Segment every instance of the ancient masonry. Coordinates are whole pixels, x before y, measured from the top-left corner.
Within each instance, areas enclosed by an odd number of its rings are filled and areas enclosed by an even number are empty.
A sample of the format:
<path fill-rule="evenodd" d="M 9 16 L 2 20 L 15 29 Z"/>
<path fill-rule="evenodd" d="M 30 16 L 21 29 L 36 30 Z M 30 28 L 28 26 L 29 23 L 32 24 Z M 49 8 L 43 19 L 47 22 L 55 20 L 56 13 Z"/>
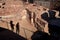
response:
<path fill-rule="evenodd" d="M 24 4 L 22 1 L 23 0 L 0 0 L 0 27 L 1 27 L 11 30 L 11 28 L 9 22 L 12 20 L 15 25 L 14 26 L 14 31 L 12 31 L 16 33 L 16 27 L 15 26 L 18 21 L 20 26 L 19 28 L 20 28 L 19 36 L 20 35 L 28 39 L 31 39 L 31 37 L 33 33 L 34 32 L 38 30 L 34 27 L 35 26 L 31 24 L 28 19 L 28 15 L 27 18 L 25 15 L 27 14 L 25 8 L 29 9 L 31 12 L 35 12 L 38 18 L 39 16 L 41 19 L 40 15 L 40 8 L 42 10 L 41 13 L 42 12 L 44 7 L 40 6 L 38 6 L 31 4 L 27 5 L 29 4 L 25 5 Z M 45 25 L 46 23 L 44 25 L 46 26 L 48 25 Z M 40 24 L 43 25 L 42 23 Z M 42 19 L 41 21 L 43 21 Z M 28 1 L 29 0 L 27 0 L 27 1 Z M 28 6 L 28 7 L 27 8 L 27 6 Z"/>

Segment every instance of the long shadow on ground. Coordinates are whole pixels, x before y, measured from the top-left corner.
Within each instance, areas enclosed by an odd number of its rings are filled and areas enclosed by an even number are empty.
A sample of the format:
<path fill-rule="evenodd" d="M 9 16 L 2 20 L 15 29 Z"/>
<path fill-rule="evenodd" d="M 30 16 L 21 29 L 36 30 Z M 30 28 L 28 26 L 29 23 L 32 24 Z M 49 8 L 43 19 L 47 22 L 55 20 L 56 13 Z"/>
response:
<path fill-rule="evenodd" d="M 19 35 L 7 29 L 1 28 L 0 26 L 0 40 L 28 40 Z"/>

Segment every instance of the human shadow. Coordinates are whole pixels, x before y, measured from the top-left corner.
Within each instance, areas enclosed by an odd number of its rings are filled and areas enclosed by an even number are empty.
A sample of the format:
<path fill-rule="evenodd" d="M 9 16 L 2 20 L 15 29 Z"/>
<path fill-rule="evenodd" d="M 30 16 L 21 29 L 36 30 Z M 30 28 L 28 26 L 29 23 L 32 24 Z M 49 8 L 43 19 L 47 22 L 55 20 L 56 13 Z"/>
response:
<path fill-rule="evenodd" d="M 36 33 L 35 31 L 31 37 L 32 40 L 50 40 L 49 35 L 47 33 L 40 31 L 36 31 Z"/>
<path fill-rule="evenodd" d="M 16 27 L 16 33 L 19 34 L 20 29 L 19 22 L 17 22 Z"/>
<path fill-rule="evenodd" d="M 10 26 L 12 31 L 14 31 L 14 26 L 13 21 L 10 21 Z"/>
<path fill-rule="evenodd" d="M 48 26 L 51 39 L 52 40 L 60 40 L 60 27 L 59 27 L 55 25 L 49 24 Z"/>
<path fill-rule="evenodd" d="M 0 40 L 27 40 L 27 39 L 15 33 L 14 32 L 7 29 L 3 28 L 0 27 Z"/>

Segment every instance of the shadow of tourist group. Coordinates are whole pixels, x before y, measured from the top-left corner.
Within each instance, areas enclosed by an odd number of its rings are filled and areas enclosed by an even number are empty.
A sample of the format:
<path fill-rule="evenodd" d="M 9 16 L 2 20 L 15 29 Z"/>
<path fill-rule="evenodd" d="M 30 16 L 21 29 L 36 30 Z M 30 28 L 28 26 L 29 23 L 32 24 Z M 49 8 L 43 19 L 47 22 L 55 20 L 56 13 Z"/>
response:
<path fill-rule="evenodd" d="M 10 20 L 10 26 L 12 31 L 14 31 L 14 25 L 16 27 L 16 34 L 17 32 L 19 35 L 20 27 L 19 29 L 20 25 L 19 27 L 19 22 L 17 22 L 16 26 L 15 25 L 12 20 L 11 22 Z"/>

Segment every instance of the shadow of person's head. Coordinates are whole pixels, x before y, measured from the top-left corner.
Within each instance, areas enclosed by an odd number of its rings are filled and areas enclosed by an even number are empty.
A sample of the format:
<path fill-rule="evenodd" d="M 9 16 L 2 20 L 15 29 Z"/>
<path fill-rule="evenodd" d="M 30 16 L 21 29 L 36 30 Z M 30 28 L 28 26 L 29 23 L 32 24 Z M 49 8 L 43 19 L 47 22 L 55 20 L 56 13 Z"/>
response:
<path fill-rule="evenodd" d="M 41 31 L 37 31 L 32 35 L 31 39 L 34 40 L 49 40 L 49 35 L 48 34 Z"/>
<path fill-rule="evenodd" d="M 10 22 L 11 23 L 13 23 L 12 19 Z"/>

